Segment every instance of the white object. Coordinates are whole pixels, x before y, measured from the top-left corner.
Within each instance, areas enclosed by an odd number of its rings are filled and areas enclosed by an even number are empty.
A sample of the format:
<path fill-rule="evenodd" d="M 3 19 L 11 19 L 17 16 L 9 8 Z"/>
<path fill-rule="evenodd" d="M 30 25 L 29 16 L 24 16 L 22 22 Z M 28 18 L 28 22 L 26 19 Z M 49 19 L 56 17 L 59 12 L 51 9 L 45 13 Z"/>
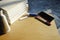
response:
<path fill-rule="evenodd" d="M 27 13 L 26 6 L 27 8 L 26 4 L 26 0 L 12 0 L 14 1 L 10 0 L 4 0 L 6 1 L 2 0 L 0 3 L 1 8 L 2 8 L 6 11 L 8 15 L 10 20 L 10 24 L 14 23 L 16 20 L 26 13 Z"/>
<path fill-rule="evenodd" d="M 20 20 L 22 20 L 28 18 L 28 16 L 23 16 L 25 17 L 21 17 Z"/>

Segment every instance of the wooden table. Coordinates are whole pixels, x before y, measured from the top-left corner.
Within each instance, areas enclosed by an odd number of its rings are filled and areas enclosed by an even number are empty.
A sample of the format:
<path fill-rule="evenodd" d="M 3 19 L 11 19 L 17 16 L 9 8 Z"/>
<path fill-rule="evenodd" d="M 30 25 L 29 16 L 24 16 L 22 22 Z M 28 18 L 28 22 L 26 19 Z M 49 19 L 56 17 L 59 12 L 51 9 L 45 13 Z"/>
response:
<path fill-rule="evenodd" d="M 49 26 L 48 26 L 35 19 L 32 17 L 33 18 L 28 18 L 21 21 L 17 20 L 16 22 L 11 25 L 11 31 L 8 33 L 4 35 L 0 36 L 0 40 L 60 40 L 59 36 L 56 26 L 54 19 L 51 23 L 53 25 Z"/>

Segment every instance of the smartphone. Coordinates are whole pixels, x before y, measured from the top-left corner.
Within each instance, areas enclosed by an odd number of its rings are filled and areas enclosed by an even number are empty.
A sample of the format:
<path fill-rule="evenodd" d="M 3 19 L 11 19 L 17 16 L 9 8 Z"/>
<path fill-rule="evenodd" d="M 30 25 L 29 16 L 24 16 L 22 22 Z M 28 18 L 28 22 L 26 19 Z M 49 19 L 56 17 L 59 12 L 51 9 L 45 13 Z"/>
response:
<path fill-rule="evenodd" d="M 47 21 L 50 22 L 54 19 L 53 17 L 44 12 L 40 12 L 39 14 L 38 12 L 38 15 Z"/>
<path fill-rule="evenodd" d="M 40 21 L 45 24 L 49 26 L 51 25 L 51 22 L 54 18 L 46 13 L 45 12 L 41 12 L 37 14 L 39 15 L 34 18 L 37 19 L 39 21 Z"/>

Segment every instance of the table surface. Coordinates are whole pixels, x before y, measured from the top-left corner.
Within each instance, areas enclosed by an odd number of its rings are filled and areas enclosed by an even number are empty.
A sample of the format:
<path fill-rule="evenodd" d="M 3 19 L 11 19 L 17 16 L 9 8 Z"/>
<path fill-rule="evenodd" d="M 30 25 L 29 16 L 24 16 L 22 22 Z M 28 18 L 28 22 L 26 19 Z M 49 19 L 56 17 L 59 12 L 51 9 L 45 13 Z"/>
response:
<path fill-rule="evenodd" d="M 60 40 L 60 37 L 57 30 L 56 25 L 54 20 L 50 23 L 53 25 L 49 26 L 48 26 L 35 19 L 32 17 L 26 19 L 19 21 L 21 20 L 18 20 L 14 23 L 11 25 L 11 31 L 1 36 L 0 35 L 0 40 Z"/>

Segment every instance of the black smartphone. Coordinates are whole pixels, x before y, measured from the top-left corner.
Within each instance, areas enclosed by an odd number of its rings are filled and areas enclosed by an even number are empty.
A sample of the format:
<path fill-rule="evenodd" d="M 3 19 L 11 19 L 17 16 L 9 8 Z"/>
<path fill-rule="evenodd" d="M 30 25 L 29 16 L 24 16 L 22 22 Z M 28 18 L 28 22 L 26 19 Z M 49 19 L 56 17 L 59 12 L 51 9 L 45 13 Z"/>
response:
<path fill-rule="evenodd" d="M 53 17 L 44 12 L 40 12 L 39 14 L 38 12 L 38 15 L 47 21 L 50 22 L 54 19 Z"/>
<path fill-rule="evenodd" d="M 37 14 L 39 15 L 34 18 L 36 19 L 49 26 L 51 25 L 51 22 L 54 18 L 46 13 L 45 12 L 41 12 Z"/>

